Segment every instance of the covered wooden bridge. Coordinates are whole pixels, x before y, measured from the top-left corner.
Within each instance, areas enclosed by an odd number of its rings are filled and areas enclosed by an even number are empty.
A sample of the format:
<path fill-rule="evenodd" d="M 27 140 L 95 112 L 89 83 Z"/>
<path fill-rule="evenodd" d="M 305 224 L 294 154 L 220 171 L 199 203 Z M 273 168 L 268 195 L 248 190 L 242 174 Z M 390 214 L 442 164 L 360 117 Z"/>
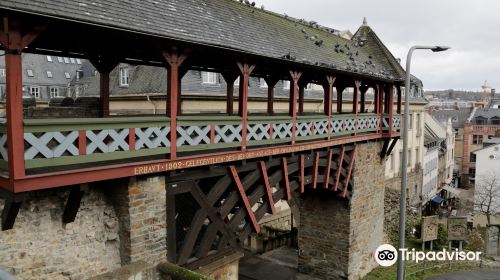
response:
<path fill-rule="evenodd" d="M 177 171 L 168 176 L 169 259 L 182 265 L 205 257 L 215 249 L 223 253 L 224 249 L 233 248 L 252 231 L 259 231 L 257 220 L 267 212 L 272 213 L 275 201 L 291 198 L 291 192 L 321 189 L 343 197 L 350 197 L 350 180 L 357 142 L 384 141 L 383 150 L 377 151 L 383 158 L 391 151 L 400 134 L 401 92 L 403 69 L 365 22 L 349 41 L 337 35 L 338 31 L 309 22 L 280 15 L 231 0 L 115 1 L 74 1 L 2 0 L 0 4 L 0 44 L 5 53 L 7 87 L 6 116 L 0 127 L 0 165 L 3 172 L 0 178 L 0 192 L 8 201 L 2 213 L 2 229 L 12 228 L 25 194 L 31 191 L 140 175 Z M 23 119 L 22 52 L 89 59 L 99 72 L 100 80 L 99 118 L 47 119 Z M 167 67 L 166 116 L 109 116 L 109 74 L 120 62 Z M 190 69 L 221 72 L 227 84 L 227 114 L 209 115 L 186 115 L 181 112 L 179 99 L 183 75 Z M 247 106 L 249 76 L 263 77 L 268 85 L 267 114 L 250 114 Z M 324 87 L 324 110 L 321 114 L 304 113 L 304 87 L 310 82 Z M 275 114 L 273 108 L 273 88 L 279 80 L 290 80 L 289 114 Z M 84 189 L 77 187 L 72 189 L 65 211 L 65 222 L 73 221 Z M 348 88 L 353 88 L 353 98 L 347 106 L 342 93 Z M 374 93 L 374 105 L 368 110 L 366 94 L 370 88 Z M 176 229 L 190 227 L 181 235 Z M 280 185 L 276 193 L 270 189 Z M 239 86 L 233 85 L 239 76 Z M 237 99 L 238 108 L 232 108 Z M 206 225 L 206 216 L 212 222 Z"/>

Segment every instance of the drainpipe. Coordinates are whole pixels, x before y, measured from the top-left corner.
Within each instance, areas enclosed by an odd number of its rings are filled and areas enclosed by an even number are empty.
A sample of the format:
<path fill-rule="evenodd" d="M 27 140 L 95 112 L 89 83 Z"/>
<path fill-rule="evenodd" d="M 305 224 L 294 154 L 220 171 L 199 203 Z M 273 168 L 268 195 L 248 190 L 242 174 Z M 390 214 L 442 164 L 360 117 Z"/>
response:
<path fill-rule="evenodd" d="M 153 107 L 153 114 L 156 115 L 157 107 L 155 103 L 151 100 L 149 94 L 146 94 L 147 101 L 150 102 Z"/>

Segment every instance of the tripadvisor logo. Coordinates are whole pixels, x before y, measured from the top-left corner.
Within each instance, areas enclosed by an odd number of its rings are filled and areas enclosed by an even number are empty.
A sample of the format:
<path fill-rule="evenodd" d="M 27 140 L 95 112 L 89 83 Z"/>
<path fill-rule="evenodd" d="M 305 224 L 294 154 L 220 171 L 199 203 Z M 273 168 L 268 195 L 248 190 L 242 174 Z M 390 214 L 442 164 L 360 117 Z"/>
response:
<path fill-rule="evenodd" d="M 396 263 L 399 253 L 401 256 L 403 261 L 414 261 L 417 263 L 424 260 L 431 261 L 479 261 L 482 252 L 464 251 L 460 251 L 457 249 L 449 251 L 444 249 L 440 251 L 431 251 L 425 252 L 421 251 L 417 251 L 414 249 L 409 250 L 405 248 L 398 251 L 395 247 L 389 244 L 383 244 L 378 247 L 375 252 L 374 257 L 377 263 L 382 266 L 386 267 L 394 265 Z"/>

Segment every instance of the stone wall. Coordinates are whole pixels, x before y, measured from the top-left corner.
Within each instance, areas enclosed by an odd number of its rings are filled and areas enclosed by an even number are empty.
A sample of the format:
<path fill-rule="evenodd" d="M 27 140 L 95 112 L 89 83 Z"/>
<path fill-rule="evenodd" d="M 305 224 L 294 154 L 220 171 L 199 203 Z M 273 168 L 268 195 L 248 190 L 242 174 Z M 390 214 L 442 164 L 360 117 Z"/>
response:
<path fill-rule="evenodd" d="M 357 145 L 357 149 L 352 177 L 353 193 L 351 200 L 315 195 L 304 196 L 299 200 L 300 214 L 300 224 L 298 236 L 299 242 L 299 269 L 303 272 L 318 276 L 323 279 L 359 279 L 377 266 L 373 254 L 377 247 L 384 242 L 383 224 L 384 220 L 384 185 L 385 167 L 378 155 L 382 147 L 380 142 L 370 142 Z"/>
<path fill-rule="evenodd" d="M 153 264 L 166 260 L 166 208 L 165 177 L 161 176 L 143 176 L 141 177 L 133 177 L 128 180 L 122 181 L 122 186 L 112 189 L 112 196 L 119 219 L 120 237 L 122 241 L 120 247 L 121 262 L 123 266 L 132 262 L 143 261 Z"/>
<path fill-rule="evenodd" d="M 259 222 L 260 227 L 269 227 L 274 229 L 287 230 L 291 230 L 292 218 L 291 211 L 288 207 L 288 209 L 282 210 L 278 212 L 273 215 L 268 214 L 263 217 Z M 294 226 L 298 226 L 295 224 L 294 222 Z"/>
<path fill-rule="evenodd" d="M 143 261 L 153 265 L 166 260 L 166 202 L 164 177 L 156 176 L 145 176 L 119 180 L 106 181 L 90 185 L 83 198 L 75 223 L 62 224 L 62 218 L 69 191 L 62 189 L 54 191 L 41 191 L 30 194 L 28 200 L 23 203 L 13 229 L 0 232 L 0 268 L 14 275 L 20 279 L 85 279 L 117 269 L 132 262 Z M 4 201 L 0 200 L 0 209 L 3 209 Z"/>
<path fill-rule="evenodd" d="M 120 267 L 119 240 L 118 220 L 112 204 L 100 187 L 92 187 L 84 194 L 75 222 L 67 224 L 62 223 L 64 207 L 69 191 L 62 190 L 37 192 L 32 194 L 22 206 L 13 229 L 5 231 L 0 231 L 0 267 L 14 275 L 19 279 L 85 279 L 89 276 L 103 273 Z M 3 209 L 4 201 L 0 200 L 0 209 Z"/>

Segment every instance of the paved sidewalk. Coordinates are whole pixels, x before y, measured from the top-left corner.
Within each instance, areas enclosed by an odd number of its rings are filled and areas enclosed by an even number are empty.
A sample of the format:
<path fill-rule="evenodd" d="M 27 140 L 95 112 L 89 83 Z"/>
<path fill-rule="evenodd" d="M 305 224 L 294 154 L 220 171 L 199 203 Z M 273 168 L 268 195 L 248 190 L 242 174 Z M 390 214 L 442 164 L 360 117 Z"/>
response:
<path fill-rule="evenodd" d="M 499 280 L 500 278 L 500 270 L 482 270 L 480 271 L 475 271 L 457 272 L 445 274 L 446 275 L 434 276 L 427 279 L 428 280 Z"/>
<path fill-rule="evenodd" d="M 261 255 L 247 254 L 240 260 L 239 271 L 239 280 L 288 280 L 292 279 L 303 280 L 318 280 L 320 279 L 303 274 L 297 272 L 298 258 L 296 249 L 286 247 L 282 247 Z"/>

